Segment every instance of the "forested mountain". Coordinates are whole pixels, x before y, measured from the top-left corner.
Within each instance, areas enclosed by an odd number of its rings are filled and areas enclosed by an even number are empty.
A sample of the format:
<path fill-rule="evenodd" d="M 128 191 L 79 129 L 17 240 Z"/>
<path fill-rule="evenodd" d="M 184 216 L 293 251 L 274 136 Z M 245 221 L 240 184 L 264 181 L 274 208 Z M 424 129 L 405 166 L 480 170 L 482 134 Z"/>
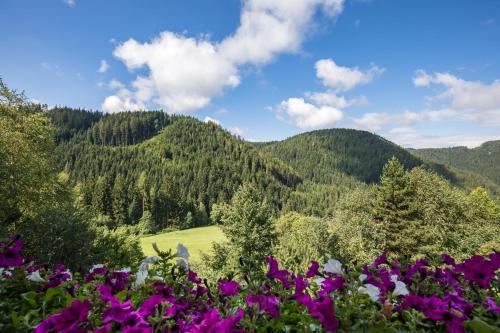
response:
<path fill-rule="evenodd" d="M 59 168 L 68 173 L 70 181 L 78 191 L 79 205 L 86 207 L 103 218 L 105 224 L 136 224 L 140 222 L 152 231 L 170 227 L 187 227 L 206 224 L 210 209 L 214 203 L 227 202 L 232 196 L 234 191 L 244 182 L 254 183 L 265 194 L 268 201 L 276 211 L 280 209 L 292 191 L 302 180 L 293 170 L 278 160 L 256 149 L 253 145 L 234 137 L 219 126 L 211 123 L 204 123 L 190 117 L 180 116 L 169 116 L 161 112 L 137 112 L 108 115 L 96 114 L 82 110 L 57 109 L 49 111 L 50 117 L 58 127 L 58 152 Z"/>
<path fill-rule="evenodd" d="M 327 184 L 335 183 L 338 177 L 347 175 L 366 183 L 372 183 L 378 181 L 383 166 L 391 156 L 396 156 L 407 169 L 423 164 L 422 160 L 414 156 L 404 149 L 381 137 L 368 132 L 351 129 L 329 129 L 309 132 L 297 135 L 282 141 L 259 145 L 261 149 L 270 153 L 283 161 L 295 169 L 304 177 L 315 182 Z"/>
<path fill-rule="evenodd" d="M 500 186 L 486 177 L 471 170 L 459 169 L 453 166 L 445 165 L 441 161 L 414 154 L 415 150 L 407 150 L 377 135 L 364 131 L 352 129 L 328 129 L 309 132 L 297 135 L 282 141 L 255 144 L 259 149 L 268 152 L 292 167 L 305 179 L 318 184 L 353 184 L 361 182 L 370 184 L 378 182 L 383 166 L 394 155 L 408 171 L 416 166 L 422 166 L 437 173 L 449 181 L 454 185 L 469 190 L 481 186 L 485 188 L 496 198 L 500 193 Z M 490 170 L 495 169 L 484 166 Z"/>
<path fill-rule="evenodd" d="M 479 177 L 471 172 L 458 170 L 435 163 L 429 163 L 381 137 L 368 132 L 349 129 L 334 129 L 309 132 L 278 142 L 252 144 L 233 136 L 216 124 L 201 122 L 192 117 L 169 115 L 159 111 L 110 114 L 64 108 L 48 110 L 49 117 L 56 126 L 56 133 L 58 169 L 68 174 L 69 182 L 77 191 L 78 205 L 96 216 L 98 223 L 112 227 L 123 225 L 138 225 L 148 233 L 172 227 L 183 228 L 207 224 L 213 205 L 229 202 L 237 188 L 245 182 L 253 183 L 263 194 L 275 212 L 293 211 L 316 216 L 331 216 L 339 199 L 350 190 L 378 182 L 384 164 L 394 155 L 409 170 L 416 166 L 422 166 L 434 170 L 456 185 L 469 189 L 484 185 L 494 196 L 498 195 L 498 186 L 483 177 Z"/>
<path fill-rule="evenodd" d="M 500 140 L 485 142 L 480 146 L 472 149 L 465 147 L 439 148 L 423 149 L 413 150 L 414 154 L 422 158 L 446 165 L 452 166 L 461 169 L 476 173 L 487 177 L 500 186 Z"/>

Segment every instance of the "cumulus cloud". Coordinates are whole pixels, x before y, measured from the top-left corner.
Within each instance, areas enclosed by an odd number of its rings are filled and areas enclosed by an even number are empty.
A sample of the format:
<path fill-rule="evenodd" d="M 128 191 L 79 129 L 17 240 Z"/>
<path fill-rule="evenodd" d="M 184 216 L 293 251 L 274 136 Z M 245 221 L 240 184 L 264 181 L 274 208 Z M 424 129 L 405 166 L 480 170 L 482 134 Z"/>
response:
<path fill-rule="evenodd" d="M 441 112 L 441 117 L 448 117 L 459 120 L 473 121 L 485 126 L 500 126 L 500 80 L 496 80 L 489 84 L 487 84 L 477 81 L 468 81 L 448 73 L 442 73 L 428 74 L 422 70 L 418 70 L 414 78 L 415 86 L 422 87 L 433 85 L 440 86 L 443 90 L 441 93 L 433 97 L 433 99 L 442 100 L 448 103 L 445 114 Z"/>
<path fill-rule="evenodd" d="M 145 110 L 147 109 L 146 100 L 138 98 L 138 97 L 142 96 L 132 92 L 128 89 L 119 81 L 113 78 L 108 85 L 108 88 L 116 90 L 116 94 L 106 97 L 101 107 L 104 112 L 112 113 L 124 111 L 130 111 Z"/>
<path fill-rule="evenodd" d="M 417 112 L 407 111 L 396 113 L 386 113 L 382 112 L 372 113 L 366 113 L 360 117 L 352 119 L 352 127 L 373 131 L 385 131 L 384 135 L 402 145 L 410 147 L 439 147 L 463 145 L 471 147 L 476 146 L 485 141 L 498 139 L 500 135 L 464 135 L 460 134 L 443 136 L 422 135 L 415 129 L 414 125 L 444 121 L 451 121 L 476 124 L 484 128 L 489 127 L 500 127 L 500 81 L 496 80 L 489 84 L 477 81 L 469 81 L 448 73 L 436 73 L 430 74 L 420 68 L 413 76 L 413 82 L 416 87 L 425 87 L 436 86 L 441 88 L 441 92 L 429 98 L 430 101 L 440 101 L 444 103 L 438 108 L 429 108 Z"/>
<path fill-rule="evenodd" d="M 280 53 L 299 51 L 314 15 L 320 9 L 327 15 L 333 18 L 342 12 L 344 0 L 312 0 L 292 1 L 270 0 L 245 0 L 240 15 L 240 24 L 234 33 L 219 42 L 213 42 L 205 36 L 195 38 L 167 31 L 148 42 L 143 43 L 130 39 L 115 48 L 113 55 L 124 63 L 130 71 L 145 68 L 149 71 L 147 76 L 138 77 L 131 85 L 145 87 L 150 97 L 147 101 L 135 95 L 138 91 L 133 89 L 131 98 L 143 102 L 152 102 L 171 112 L 189 112 L 208 106 L 213 97 L 222 94 L 225 88 L 233 88 L 239 85 L 241 80 L 240 68 L 245 65 L 260 66 L 270 62 Z M 122 96 L 114 95 L 119 100 Z"/>
<path fill-rule="evenodd" d="M 432 80 L 432 76 L 426 73 L 424 70 L 420 69 L 416 71 L 414 76 L 413 78 L 413 82 L 416 87 L 424 87 L 429 86 Z"/>
<path fill-rule="evenodd" d="M 500 134 L 466 134 L 460 133 L 448 135 L 434 135 L 420 134 L 414 127 L 396 127 L 383 134 L 384 136 L 404 147 L 411 148 L 434 148 L 464 146 L 471 148 L 477 147 L 486 141 L 495 140 L 500 140 Z"/>
<path fill-rule="evenodd" d="M 344 67 L 336 65 L 332 59 L 321 59 L 316 62 L 315 66 L 316 72 L 316 76 L 321 79 L 323 84 L 327 90 L 322 92 L 306 92 L 304 95 L 307 101 L 303 98 L 290 98 L 281 102 L 275 109 L 275 111 L 279 120 L 292 124 L 300 128 L 309 128 L 314 129 L 330 127 L 339 121 L 343 118 L 343 110 L 349 107 L 357 105 L 364 105 L 368 103 L 367 98 L 363 96 L 356 97 L 349 99 L 339 93 L 353 89 L 356 85 L 367 83 L 373 80 L 374 76 L 382 74 L 383 70 L 376 66 L 372 66 L 368 71 L 362 72 L 356 67 Z"/>
<path fill-rule="evenodd" d="M 109 69 L 109 65 L 106 60 L 101 60 L 100 65 L 98 69 L 99 74 L 100 73 L 104 73 Z"/>
<path fill-rule="evenodd" d="M 323 59 L 316 62 L 315 66 L 318 78 L 320 78 L 325 86 L 338 92 L 350 90 L 359 85 L 369 83 L 377 76 L 381 75 L 385 70 L 374 65 L 364 72 L 356 67 L 347 67 L 339 66 L 331 59 Z"/>
<path fill-rule="evenodd" d="M 280 120 L 291 123 L 300 128 L 321 128 L 330 126 L 342 119 L 343 115 L 342 111 L 334 107 L 328 106 L 318 106 L 305 102 L 303 98 L 290 98 L 281 102 L 277 108 L 277 115 Z"/>

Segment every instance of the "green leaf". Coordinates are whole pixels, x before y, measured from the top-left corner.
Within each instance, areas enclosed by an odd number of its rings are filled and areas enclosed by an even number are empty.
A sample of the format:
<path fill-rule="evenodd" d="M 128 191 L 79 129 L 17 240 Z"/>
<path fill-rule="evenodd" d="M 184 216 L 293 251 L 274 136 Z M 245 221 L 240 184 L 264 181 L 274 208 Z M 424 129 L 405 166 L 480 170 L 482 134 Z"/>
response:
<path fill-rule="evenodd" d="M 500 333 L 500 328 L 496 327 L 494 327 L 483 321 L 477 317 L 474 318 L 474 319 L 467 322 L 467 325 L 476 333 Z"/>

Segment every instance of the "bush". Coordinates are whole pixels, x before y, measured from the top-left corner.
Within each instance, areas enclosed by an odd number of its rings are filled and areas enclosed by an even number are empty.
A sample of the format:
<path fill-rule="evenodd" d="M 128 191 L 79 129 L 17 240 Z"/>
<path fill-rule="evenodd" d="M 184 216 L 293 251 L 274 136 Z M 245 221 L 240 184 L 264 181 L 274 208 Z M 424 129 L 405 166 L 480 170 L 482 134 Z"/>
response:
<path fill-rule="evenodd" d="M 277 236 L 276 246 L 273 252 L 278 260 L 284 265 L 294 272 L 300 272 L 306 270 L 312 260 L 324 261 L 332 257 L 336 246 L 336 238 L 330 230 L 330 225 L 326 219 L 306 216 L 296 213 L 288 213 L 276 220 L 275 224 Z"/>

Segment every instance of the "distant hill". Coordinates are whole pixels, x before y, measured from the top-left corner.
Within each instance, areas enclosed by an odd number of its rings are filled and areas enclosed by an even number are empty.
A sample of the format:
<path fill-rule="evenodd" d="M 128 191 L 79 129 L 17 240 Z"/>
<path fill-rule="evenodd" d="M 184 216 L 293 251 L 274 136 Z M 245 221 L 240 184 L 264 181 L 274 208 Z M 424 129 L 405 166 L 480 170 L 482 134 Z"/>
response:
<path fill-rule="evenodd" d="M 488 178 L 499 186 L 500 186 L 500 140 L 496 141 L 489 141 L 476 148 L 459 147 L 447 148 L 436 148 L 412 150 L 414 154 L 424 159 L 432 161 L 464 170 L 478 174 Z"/>
<path fill-rule="evenodd" d="M 466 189 L 470 189 L 480 186 L 487 188 L 492 195 L 498 197 L 500 193 L 500 186 L 485 176 L 476 173 L 472 170 L 466 170 L 444 164 L 440 161 L 433 160 L 412 150 L 405 149 L 389 141 L 382 137 L 369 132 L 351 129 L 326 129 L 299 134 L 282 141 L 255 144 L 260 149 L 268 152 L 296 170 L 302 178 L 321 184 L 335 184 L 345 182 L 346 176 L 364 183 L 373 183 L 378 181 L 384 165 L 390 157 L 396 156 L 408 170 L 418 165 L 434 171 L 455 185 Z M 488 170 L 495 170 L 491 166 Z"/>
<path fill-rule="evenodd" d="M 391 156 L 396 156 L 408 170 L 424 163 L 421 159 L 413 155 L 403 148 L 379 136 L 368 132 L 351 129 L 328 129 L 309 132 L 297 135 L 282 141 L 265 144 L 260 144 L 261 149 L 270 153 L 295 169 L 304 178 L 320 183 L 333 183 L 339 173 L 350 176 L 367 183 L 378 182 L 383 166 Z"/>

